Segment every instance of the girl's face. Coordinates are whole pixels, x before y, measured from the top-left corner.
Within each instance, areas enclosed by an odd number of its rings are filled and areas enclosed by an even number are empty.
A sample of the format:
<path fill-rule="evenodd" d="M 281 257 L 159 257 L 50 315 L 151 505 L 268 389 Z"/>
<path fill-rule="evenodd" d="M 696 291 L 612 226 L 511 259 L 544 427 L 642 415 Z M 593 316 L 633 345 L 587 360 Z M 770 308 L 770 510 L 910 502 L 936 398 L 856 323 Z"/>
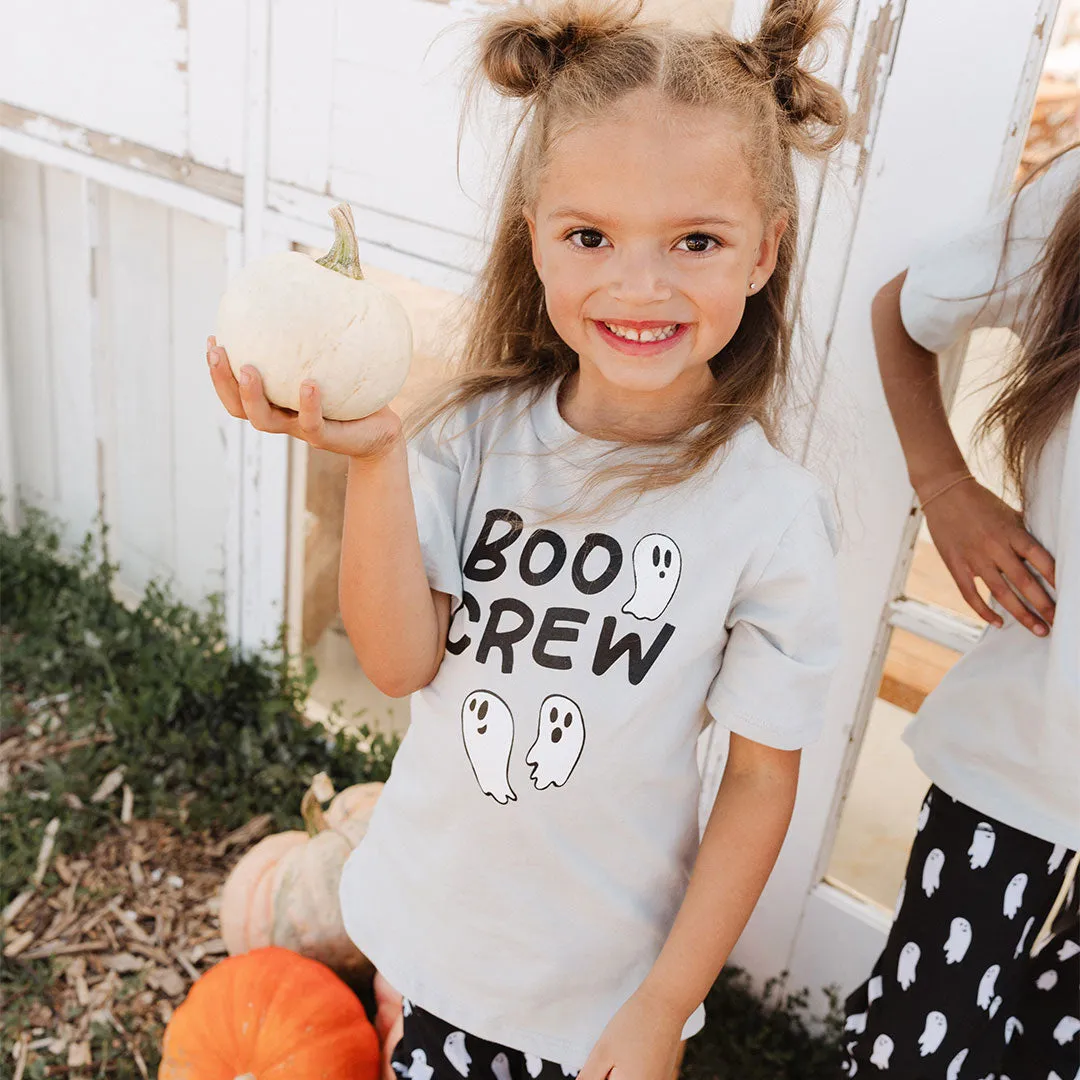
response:
<path fill-rule="evenodd" d="M 671 109 L 650 92 L 631 93 L 610 117 L 576 127 L 555 142 L 540 183 L 534 210 L 526 215 L 532 236 L 534 264 L 545 288 L 548 314 L 558 334 L 579 356 L 582 376 L 624 396 L 689 405 L 707 392 L 711 379 L 707 364 L 732 338 L 742 318 L 747 297 L 760 291 L 774 268 L 786 217 L 766 221 L 759 206 L 735 120 L 721 109 Z"/>

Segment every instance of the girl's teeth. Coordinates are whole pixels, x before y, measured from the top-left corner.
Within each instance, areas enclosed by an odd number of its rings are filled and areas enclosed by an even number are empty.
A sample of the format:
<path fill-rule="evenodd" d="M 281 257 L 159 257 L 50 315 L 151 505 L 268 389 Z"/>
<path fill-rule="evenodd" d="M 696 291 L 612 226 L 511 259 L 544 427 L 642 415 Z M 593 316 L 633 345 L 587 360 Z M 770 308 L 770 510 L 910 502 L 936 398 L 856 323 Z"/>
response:
<path fill-rule="evenodd" d="M 647 329 L 639 331 L 629 327 L 617 326 L 605 323 L 606 327 L 617 336 L 630 341 L 646 343 L 667 339 L 675 333 L 678 327 L 678 323 L 653 329 Z"/>

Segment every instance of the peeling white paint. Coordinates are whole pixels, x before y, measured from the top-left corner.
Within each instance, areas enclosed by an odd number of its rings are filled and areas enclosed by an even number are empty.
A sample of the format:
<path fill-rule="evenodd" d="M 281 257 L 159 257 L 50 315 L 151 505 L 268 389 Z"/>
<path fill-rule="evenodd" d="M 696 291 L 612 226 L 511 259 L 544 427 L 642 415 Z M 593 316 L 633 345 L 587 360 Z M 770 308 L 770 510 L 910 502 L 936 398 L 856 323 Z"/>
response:
<path fill-rule="evenodd" d="M 83 129 L 61 124 L 46 117 L 36 116 L 22 123 L 19 127 L 24 133 L 49 142 L 87 153 L 92 152 L 87 132 Z"/>

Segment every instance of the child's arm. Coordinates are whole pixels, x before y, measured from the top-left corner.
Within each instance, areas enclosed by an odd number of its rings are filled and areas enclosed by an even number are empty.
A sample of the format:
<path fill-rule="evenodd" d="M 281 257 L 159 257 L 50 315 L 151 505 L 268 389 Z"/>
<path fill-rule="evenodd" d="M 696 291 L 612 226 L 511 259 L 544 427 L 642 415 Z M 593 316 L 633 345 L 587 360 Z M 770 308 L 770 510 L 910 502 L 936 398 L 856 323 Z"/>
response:
<path fill-rule="evenodd" d="M 705 831 L 686 895 L 668 938 L 647 979 L 607 1027 L 578 1080 L 603 1080 L 614 1067 L 619 1080 L 669 1080 L 685 1022 L 706 996 L 750 916 L 778 856 L 791 817 L 797 786 L 800 752 L 773 749 L 732 733 L 723 778 Z"/>
<path fill-rule="evenodd" d="M 925 515 L 933 540 L 968 605 L 992 625 L 1002 626 L 1002 618 L 987 605 L 974 584 L 979 577 L 1002 606 L 1031 631 L 1042 636 L 1053 622 L 1054 603 L 1026 566 L 1031 564 L 1053 585 L 1054 559 L 1024 528 L 1022 518 L 1002 500 L 973 480 L 952 432 L 940 389 L 937 356 L 913 340 L 902 323 L 900 298 L 906 272 L 883 286 L 873 301 L 872 320 L 875 344 L 885 394 L 903 450 L 913 488 L 926 507 Z"/>
<path fill-rule="evenodd" d="M 430 683 L 441 664 L 450 616 L 450 596 L 430 589 L 424 569 L 409 478 L 405 444 L 399 429 L 396 439 L 376 458 L 350 458 L 343 534 L 339 596 L 343 623 L 366 676 L 381 690 L 392 697 L 404 696 Z"/>
<path fill-rule="evenodd" d="M 364 672 L 379 689 L 392 696 L 404 696 L 430 683 L 441 663 L 449 620 L 450 596 L 430 590 L 422 560 L 400 419 L 388 407 L 365 419 L 344 422 L 324 419 L 317 385 L 306 380 L 302 388 L 299 413 L 276 407 L 266 399 L 257 370 L 245 367 L 238 382 L 232 373 L 223 348 L 211 337 L 207 346 L 207 359 L 216 392 L 230 415 L 247 420 L 258 430 L 288 435 L 350 458 L 342 552 L 339 596 L 343 622 Z"/>

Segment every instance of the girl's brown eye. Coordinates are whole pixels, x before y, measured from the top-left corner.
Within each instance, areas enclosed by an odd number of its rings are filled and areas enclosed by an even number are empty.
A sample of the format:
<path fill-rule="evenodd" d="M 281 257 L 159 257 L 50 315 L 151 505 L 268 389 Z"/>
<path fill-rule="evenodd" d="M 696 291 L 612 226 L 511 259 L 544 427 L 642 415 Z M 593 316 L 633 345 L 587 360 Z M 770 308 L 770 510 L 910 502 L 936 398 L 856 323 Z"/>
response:
<path fill-rule="evenodd" d="M 594 249 L 602 247 L 606 241 L 603 234 L 596 230 L 590 229 L 580 229 L 574 231 L 570 237 L 576 246 Z"/>
<path fill-rule="evenodd" d="M 714 238 L 705 234 L 693 234 L 682 241 L 688 251 L 695 253 L 703 253 L 709 251 L 717 242 Z"/>

